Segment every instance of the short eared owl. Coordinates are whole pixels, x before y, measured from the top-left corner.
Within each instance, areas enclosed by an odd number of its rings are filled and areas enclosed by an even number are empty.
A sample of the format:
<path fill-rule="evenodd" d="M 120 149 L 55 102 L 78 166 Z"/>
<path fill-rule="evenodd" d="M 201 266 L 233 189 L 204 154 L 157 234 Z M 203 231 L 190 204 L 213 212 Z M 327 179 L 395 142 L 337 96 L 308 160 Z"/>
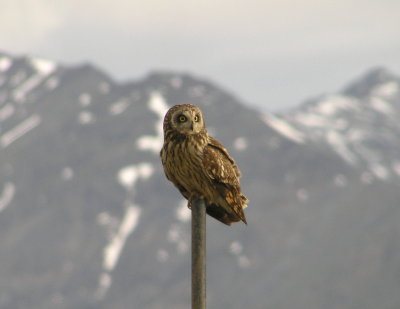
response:
<path fill-rule="evenodd" d="M 165 116 L 163 125 L 164 133 L 164 143 L 160 154 L 166 176 L 189 202 L 189 206 L 193 198 L 203 198 L 206 204 L 208 214 L 223 223 L 229 225 L 233 222 L 242 221 L 247 224 L 243 210 L 247 205 L 247 198 L 242 194 L 239 182 L 240 172 L 234 161 L 222 144 L 212 137 L 208 135 L 201 110 L 196 106 L 188 104 L 172 106 Z"/>

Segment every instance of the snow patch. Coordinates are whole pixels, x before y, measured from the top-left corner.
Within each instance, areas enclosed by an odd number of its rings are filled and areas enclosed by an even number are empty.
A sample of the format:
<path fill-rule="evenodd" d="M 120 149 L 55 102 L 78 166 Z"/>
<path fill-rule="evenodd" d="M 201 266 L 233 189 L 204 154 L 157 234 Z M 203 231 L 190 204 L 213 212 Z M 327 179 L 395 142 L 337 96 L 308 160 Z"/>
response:
<path fill-rule="evenodd" d="M 10 103 L 8 103 L 0 109 L 0 122 L 1 122 L 7 119 L 13 115 L 15 111 L 15 106 Z"/>
<path fill-rule="evenodd" d="M 180 235 L 180 230 L 179 226 L 174 224 L 174 225 L 171 226 L 167 234 L 167 240 L 172 243 L 179 241 Z"/>
<path fill-rule="evenodd" d="M 377 97 L 372 97 L 370 103 L 370 104 L 373 109 L 386 115 L 389 115 L 393 113 L 393 109 L 391 105 L 389 105 L 389 103 Z"/>
<path fill-rule="evenodd" d="M 357 109 L 358 107 L 357 100 L 348 97 L 337 95 L 332 95 L 334 96 L 329 96 L 320 102 L 318 104 L 315 109 L 318 113 L 323 114 L 321 115 L 331 116 L 335 114 L 339 111 L 342 110 Z"/>
<path fill-rule="evenodd" d="M 80 94 L 78 99 L 81 106 L 86 107 L 90 105 L 92 101 L 92 98 L 90 94 L 88 93 L 82 93 Z"/>
<path fill-rule="evenodd" d="M 125 212 L 124 217 L 119 227 L 118 231 L 111 241 L 104 249 L 103 254 L 104 258 L 103 263 L 103 267 L 106 271 L 111 272 L 114 268 L 120 256 L 122 250 L 129 235 L 133 232 L 137 225 L 141 213 L 141 209 L 136 206 L 131 204 L 126 208 Z"/>
<path fill-rule="evenodd" d="M 2 135 L 0 138 L 0 145 L 4 148 L 5 148 L 18 139 L 24 135 L 38 126 L 41 122 L 41 117 L 37 114 L 33 114 L 33 115 L 26 119 L 16 126 Z"/>
<path fill-rule="evenodd" d="M 250 261 L 246 255 L 244 254 L 243 253 L 243 248 L 242 244 L 238 241 L 235 241 L 230 244 L 229 250 L 231 254 L 237 257 L 237 262 L 239 267 L 244 268 L 246 268 L 250 266 L 251 265 Z"/>
<path fill-rule="evenodd" d="M 361 105 L 360 100 L 350 97 L 340 95 L 328 96 L 306 107 L 300 112 L 295 112 L 286 118 L 291 121 L 294 126 L 318 142 L 326 143 L 346 162 L 351 165 L 358 165 L 362 163 L 366 164 L 371 175 L 372 179 L 387 179 L 394 174 L 391 167 L 379 162 L 385 162 L 385 156 L 373 141 L 377 138 L 384 143 L 395 141 L 396 135 L 385 127 L 370 130 L 371 125 L 374 126 L 382 121 L 386 122 L 388 128 L 393 127 L 397 128 L 398 122 L 394 119 L 396 111 L 392 103 L 383 96 L 378 96 L 374 93 Z M 389 89 L 387 92 L 383 91 L 386 95 L 394 94 L 397 83 L 386 84 L 382 89 Z M 337 186 L 341 186 L 342 182 L 340 178 L 336 178 L 334 181 Z M 369 181 L 366 175 L 363 183 L 368 183 Z"/>
<path fill-rule="evenodd" d="M 0 57 L 0 72 L 4 72 L 8 71 L 8 69 L 12 66 L 13 62 L 11 58 L 3 56 L 4 57 Z"/>
<path fill-rule="evenodd" d="M 266 124 L 275 130 L 282 135 L 291 140 L 297 143 L 304 143 L 305 139 L 305 137 L 301 132 L 297 130 L 293 127 L 287 122 L 279 118 L 272 115 L 265 115 L 261 118 Z"/>
<path fill-rule="evenodd" d="M 182 200 L 176 210 L 176 217 L 179 221 L 184 222 L 188 222 L 191 218 L 191 212 L 188 207 L 187 204 L 187 200 Z"/>
<path fill-rule="evenodd" d="M 125 212 L 121 222 L 106 212 L 100 213 L 97 217 L 97 223 L 106 227 L 110 241 L 103 250 L 103 274 L 99 278 L 97 290 L 95 295 L 97 299 L 102 299 L 108 291 L 112 281 L 111 273 L 116 266 L 120 257 L 122 251 L 128 238 L 137 227 L 141 213 L 141 209 L 138 205 L 134 205 L 132 191 L 133 187 L 139 178 L 149 178 L 153 172 L 153 166 L 148 163 L 142 163 L 135 166 L 133 165 L 124 167 L 118 172 L 117 179 L 127 190 L 128 198 L 125 202 Z M 104 283 L 102 278 L 108 278 Z"/>
<path fill-rule="evenodd" d="M 91 112 L 87 111 L 81 111 L 78 116 L 78 122 L 83 125 L 85 125 L 93 123 L 95 120 L 94 116 Z"/>
<path fill-rule="evenodd" d="M 163 120 L 164 116 L 168 110 L 168 106 L 165 101 L 161 94 L 157 92 L 153 92 L 148 103 L 150 110 L 157 114 L 158 118 L 159 118 L 155 125 L 156 135 L 154 136 L 143 136 L 137 140 L 137 144 L 140 150 L 148 150 L 153 152 L 158 155 L 162 147 L 163 143 Z"/>
<path fill-rule="evenodd" d="M 247 147 L 247 140 L 243 137 L 239 137 L 234 140 L 233 145 L 234 149 L 236 149 L 238 151 L 242 151 L 246 149 Z"/>
<path fill-rule="evenodd" d="M 300 113 L 296 115 L 294 119 L 299 123 L 306 126 L 313 127 L 323 127 L 329 124 L 328 123 L 326 119 L 327 118 L 322 117 L 322 116 L 310 113 Z"/>
<path fill-rule="evenodd" d="M 357 160 L 356 156 L 349 150 L 346 143 L 343 139 L 343 137 L 336 132 L 334 131 L 329 131 L 326 136 L 328 142 L 337 153 L 347 162 L 352 165 L 356 164 Z"/>
<path fill-rule="evenodd" d="M 8 207 L 8 206 L 12 201 L 15 195 L 16 189 L 15 185 L 13 183 L 9 182 L 7 183 L 5 183 L 3 190 L 0 196 L 0 213 Z"/>
<path fill-rule="evenodd" d="M 127 109 L 129 105 L 129 101 L 125 100 L 121 100 L 114 103 L 109 107 L 109 113 L 112 115 L 118 115 L 122 113 Z"/>
<path fill-rule="evenodd" d="M 48 75 L 49 75 L 55 71 L 57 67 L 56 63 L 52 61 L 40 58 L 30 58 L 29 61 L 32 66 L 39 74 L 47 76 Z"/>
<path fill-rule="evenodd" d="M 146 179 L 150 177 L 153 173 L 154 172 L 154 168 L 152 164 L 148 163 L 139 163 L 141 164 L 127 166 L 123 168 L 118 172 L 118 176 L 117 176 L 119 183 L 127 189 L 129 190 L 133 188 L 136 183 L 137 180 L 141 178 L 142 179 Z"/>
<path fill-rule="evenodd" d="M 38 73 L 33 75 L 27 79 L 15 89 L 14 89 L 13 93 L 13 97 L 17 102 L 21 102 L 25 101 L 27 94 L 42 83 L 46 77 L 47 76 Z"/>
<path fill-rule="evenodd" d="M 29 61 L 36 73 L 35 73 L 17 88 L 13 92 L 13 96 L 16 101 L 23 102 L 28 92 L 32 91 L 32 90 L 38 86 L 51 74 L 55 71 L 57 66 L 54 62 L 48 60 L 37 58 L 30 58 Z M 24 80 L 26 76 L 26 72 L 22 72 L 24 73 L 24 77 L 19 77 L 17 76 L 13 77 L 13 82 L 15 86 Z"/>
<path fill-rule="evenodd" d="M 375 163 L 376 164 L 371 165 L 370 168 L 371 172 L 378 178 L 382 180 L 385 180 L 389 178 L 389 171 L 383 165 Z"/>
<path fill-rule="evenodd" d="M 72 179 L 74 175 L 74 172 L 71 167 L 66 167 L 62 169 L 61 173 L 61 177 L 62 179 L 67 181 Z"/>
<path fill-rule="evenodd" d="M 391 97 L 398 93 L 399 89 L 399 85 L 398 83 L 394 81 L 390 81 L 380 85 L 374 88 L 372 92 L 373 95 L 384 97 Z"/>
<path fill-rule="evenodd" d="M 99 280 L 99 284 L 97 289 L 95 293 L 95 299 L 100 300 L 102 300 L 107 292 L 112 283 L 112 279 L 110 274 L 106 272 L 104 272 L 100 275 Z"/>
<path fill-rule="evenodd" d="M 178 253 L 183 254 L 187 252 L 189 248 L 188 243 L 187 237 L 186 236 L 183 232 L 181 226 L 177 224 L 172 224 L 170 228 L 167 233 L 167 238 L 168 242 L 175 244 L 177 249 Z"/>
<path fill-rule="evenodd" d="M 232 254 L 237 255 L 241 254 L 243 250 L 243 248 L 242 244 L 238 241 L 235 241 L 231 243 L 229 249 Z"/>

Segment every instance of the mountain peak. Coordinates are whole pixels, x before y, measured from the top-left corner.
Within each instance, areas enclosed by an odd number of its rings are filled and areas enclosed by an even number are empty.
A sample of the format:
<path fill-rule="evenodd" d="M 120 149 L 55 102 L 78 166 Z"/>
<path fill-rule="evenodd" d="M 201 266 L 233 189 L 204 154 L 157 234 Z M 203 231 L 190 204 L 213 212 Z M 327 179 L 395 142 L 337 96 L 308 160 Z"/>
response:
<path fill-rule="evenodd" d="M 189 306 L 190 271 L 187 266 L 190 256 L 190 211 L 182 197 L 165 178 L 158 153 L 162 143 L 162 118 L 171 104 L 194 103 L 204 111 L 209 132 L 228 148 L 243 172 L 242 185 L 251 202 L 249 209 L 249 228 L 235 226 L 228 230 L 214 220 L 207 223 L 208 234 L 219 236 L 209 238 L 207 245 L 210 264 L 209 279 L 214 284 L 209 307 L 234 309 L 265 307 L 311 309 L 322 307 L 353 308 L 355 303 L 364 309 L 391 308 L 400 302 L 398 273 L 400 220 L 399 195 L 400 173 L 400 110 L 396 79 L 386 78 L 386 71 L 374 70 L 363 77 L 372 85 L 365 99 L 341 93 L 318 98 L 289 115 L 265 116 L 247 107 L 213 82 L 185 73 L 155 73 L 123 85 L 108 79 L 97 67 L 89 63 L 65 66 L 34 56 L 13 56 L 0 52 L 0 292 L 0 308 L 104 308 L 123 309 L 133 305 L 137 308 L 185 308 Z M 225 285 L 240 277 L 241 284 Z M 243 285 L 253 287 L 243 294 Z"/>
<path fill-rule="evenodd" d="M 325 143 L 348 163 L 381 180 L 394 180 L 398 182 L 400 178 L 400 174 L 397 163 L 399 158 L 394 145 L 399 143 L 400 126 L 398 126 L 400 93 L 400 78 L 384 68 L 374 68 L 352 83 L 343 92 L 333 95 L 327 95 L 311 101 L 290 113 L 283 115 L 294 127 L 310 139 L 321 143 Z"/>
<path fill-rule="evenodd" d="M 372 94 L 374 89 L 384 84 L 395 82 L 400 84 L 400 80 L 397 76 L 387 69 L 383 67 L 375 67 L 367 72 L 359 78 L 351 83 L 341 92 L 346 95 L 362 98 L 366 97 Z"/>

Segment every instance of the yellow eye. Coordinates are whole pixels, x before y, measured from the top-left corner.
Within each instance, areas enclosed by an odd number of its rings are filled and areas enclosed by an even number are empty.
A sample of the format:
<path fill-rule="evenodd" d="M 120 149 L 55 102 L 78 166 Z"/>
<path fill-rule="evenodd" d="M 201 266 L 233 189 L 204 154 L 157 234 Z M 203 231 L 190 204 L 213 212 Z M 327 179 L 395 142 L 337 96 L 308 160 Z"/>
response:
<path fill-rule="evenodd" d="M 195 122 L 198 122 L 200 120 L 199 116 L 195 116 L 194 119 Z"/>
<path fill-rule="evenodd" d="M 187 120 L 186 116 L 182 115 L 180 115 L 178 119 L 180 123 L 181 122 L 182 123 L 186 121 Z"/>

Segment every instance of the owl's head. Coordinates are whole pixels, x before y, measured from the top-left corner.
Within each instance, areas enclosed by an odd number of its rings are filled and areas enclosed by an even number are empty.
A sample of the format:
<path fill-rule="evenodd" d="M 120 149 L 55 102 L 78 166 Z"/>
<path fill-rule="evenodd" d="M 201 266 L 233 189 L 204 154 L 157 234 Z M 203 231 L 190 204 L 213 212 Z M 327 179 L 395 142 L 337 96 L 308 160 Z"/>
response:
<path fill-rule="evenodd" d="M 176 105 L 170 108 L 166 115 L 164 119 L 164 131 L 171 129 L 179 133 L 187 135 L 200 133 L 200 132 L 205 130 L 205 126 L 203 116 L 201 110 L 197 106 L 189 104 L 183 104 L 181 105 Z"/>

